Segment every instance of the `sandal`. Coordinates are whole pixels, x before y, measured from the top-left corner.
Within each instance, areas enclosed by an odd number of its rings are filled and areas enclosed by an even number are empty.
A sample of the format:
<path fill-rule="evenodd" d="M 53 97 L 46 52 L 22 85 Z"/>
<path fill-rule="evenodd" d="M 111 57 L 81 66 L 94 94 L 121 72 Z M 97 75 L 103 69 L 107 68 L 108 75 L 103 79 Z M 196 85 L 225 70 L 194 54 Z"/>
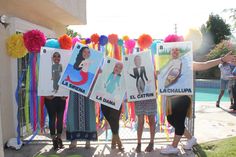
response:
<path fill-rule="evenodd" d="M 62 142 L 61 138 L 59 138 L 57 137 L 58 148 L 60 149 L 64 148 L 63 142 Z"/>
<path fill-rule="evenodd" d="M 69 145 L 69 149 L 73 149 L 76 148 L 77 142 L 75 141 L 71 141 L 71 144 Z"/>
<path fill-rule="evenodd" d="M 112 136 L 111 149 L 115 149 L 116 147 L 116 140 L 114 135 L 112 135 Z"/>
<path fill-rule="evenodd" d="M 86 141 L 85 147 L 86 149 L 90 149 L 90 141 Z"/>
<path fill-rule="evenodd" d="M 145 152 L 152 152 L 154 149 L 153 150 L 154 144 L 155 143 L 148 143 L 150 144 L 146 147 Z"/>
<path fill-rule="evenodd" d="M 138 143 L 136 149 L 134 150 L 138 153 L 142 152 L 141 151 L 141 143 Z"/>
<path fill-rule="evenodd" d="M 53 145 L 53 149 L 56 150 L 58 149 L 58 146 L 57 139 L 55 138 L 52 139 Z"/>
<path fill-rule="evenodd" d="M 216 107 L 220 107 L 219 102 L 218 100 L 216 103 Z"/>

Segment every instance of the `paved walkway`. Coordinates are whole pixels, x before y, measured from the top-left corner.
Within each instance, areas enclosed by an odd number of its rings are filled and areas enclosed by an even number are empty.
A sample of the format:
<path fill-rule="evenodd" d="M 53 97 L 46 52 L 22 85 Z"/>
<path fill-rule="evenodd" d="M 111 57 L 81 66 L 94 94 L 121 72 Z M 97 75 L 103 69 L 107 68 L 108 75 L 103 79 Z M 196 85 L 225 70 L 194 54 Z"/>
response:
<path fill-rule="evenodd" d="M 195 135 L 200 143 L 208 141 L 216 140 L 220 139 L 227 138 L 234 136 L 236 136 L 236 112 L 230 112 L 229 108 L 230 104 L 230 102 L 226 103 L 225 102 L 220 104 L 220 108 L 215 107 L 215 103 L 197 102 L 195 106 L 196 111 L 195 128 Z"/>
<path fill-rule="evenodd" d="M 90 156 L 99 157 L 136 157 L 143 157 L 141 156 L 150 157 L 172 157 L 176 156 L 189 157 L 195 157 L 194 152 L 190 151 L 185 152 L 182 148 L 182 146 L 185 142 L 184 140 L 180 143 L 179 147 L 181 151 L 178 155 L 172 155 L 166 156 L 160 154 L 160 149 L 170 143 L 166 141 L 166 138 L 158 133 L 157 132 L 156 137 L 163 137 L 159 138 L 155 141 L 155 150 L 150 153 L 141 152 L 143 153 L 137 154 L 134 150 L 136 145 L 136 141 L 128 140 L 123 142 L 125 149 L 124 153 L 117 150 L 112 150 L 110 147 L 110 142 L 95 142 L 91 144 L 91 149 L 85 149 L 82 142 L 78 143 L 78 148 L 69 151 L 68 147 L 69 143 L 65 141 L 65 149 L 60 150 L 57 152 L 51 151 L 52 145 L 51 140 L 41 142 L 37 141 L 37 137 L 35 142 L 29 145 L 25 146 L 19 151 L 5 150 L 5 157 L 31 157 L 41 155 L 40 157 L 92 157 Z M 228 109 L 229 105 L 228 103 L 221 103 L 222 108 L 216 108 L 214 103 L 198 102 L 196 104 L 195 134 L 195 135 L 200 143 L 202 142 L 215 140 L 229 137 L 236 136 L 236 127 L 235 129 L 236 121 L 236 113 L 230 113 Z M 148 143 L 148 141 L 143 140 L 142 150 L 144 150 Z M 142 137 L 149 137 L 149 133 L 145 133 Z M 133 132 L 132 136 L 136 136 L 136 132 Z M 42 138 L 39 135 L 38 139 Z"/>

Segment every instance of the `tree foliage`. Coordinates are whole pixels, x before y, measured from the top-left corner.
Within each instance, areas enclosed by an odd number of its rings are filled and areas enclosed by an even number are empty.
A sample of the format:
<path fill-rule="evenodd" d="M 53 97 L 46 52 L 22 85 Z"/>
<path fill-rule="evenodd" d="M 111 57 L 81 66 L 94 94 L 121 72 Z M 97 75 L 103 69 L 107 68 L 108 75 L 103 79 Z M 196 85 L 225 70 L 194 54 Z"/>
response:
<path fill-rule="evenodd" d="M 234 45 L 229 41 L 225 41 L 227 40 L 223 41 L 215 46 L 213 50 L 211 50 L 209 54 L 207 56 L 208 59 L 215 59 L 221 57 L 223 55 L 224 55 L 230 51 L 232 51 L 235 55 L 236 51 L 236 45 Z"/>
<path fill-rule="evenodd" d="M 67 28 L 66 29 L 66 34 L 72 38 L 78 36 L 81 38 L 81 35 L 77 32 L 74 31 L 74 30 Z"/>
<path fill-rule="evenodd" d="M 217 15 L 210 14 L 209 17 L 208 21 L 206 23 L 206 33 L 210 33 L 212 37 L 215 44 L 217 44 L 221 42 L 223 40 L 227 40 L 229 35 L 231 35 L 230 25 L 225 23 L 225 22 L 220 16 L 216 14 Z"/>

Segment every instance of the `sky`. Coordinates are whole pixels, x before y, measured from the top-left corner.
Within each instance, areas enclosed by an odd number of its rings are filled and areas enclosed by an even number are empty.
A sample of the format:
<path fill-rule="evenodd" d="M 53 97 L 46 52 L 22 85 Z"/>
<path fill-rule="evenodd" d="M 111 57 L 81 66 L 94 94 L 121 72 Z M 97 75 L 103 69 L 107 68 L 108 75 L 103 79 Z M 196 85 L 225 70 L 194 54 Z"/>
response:
<path fill-rule="evenodd" d="M 85 25 L 70 26 L 68 27 L 81 34 L 83 38 L 90 37 L 92 34 L 97 33 L 100 35 L 118 34 L 120 38 L 127 34 L 131 38 L 137 38 L 141 35 L 145 33 L 151 35 L 155 39 L 162 39 L 168 35 L 175 33 L 175 23 L 177 26 L 177 34 L 184 36 L 187 32 L 189 28 L 200 28 L 202 24 L 205 24 L 208 18 L 211 13 L 218 14 L 228 23 L 232 22 L 228 18 L 228 14 L 223 12 L 223 10 L 229 8 L 236 7 L 236 0 L 87 0 L 87 24 Z"/>

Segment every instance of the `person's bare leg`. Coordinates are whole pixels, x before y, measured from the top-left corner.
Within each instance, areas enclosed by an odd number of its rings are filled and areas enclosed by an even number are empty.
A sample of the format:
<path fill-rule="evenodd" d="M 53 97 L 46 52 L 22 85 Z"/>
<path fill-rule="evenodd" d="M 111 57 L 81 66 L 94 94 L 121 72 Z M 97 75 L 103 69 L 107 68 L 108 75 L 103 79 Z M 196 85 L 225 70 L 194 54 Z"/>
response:
<path fill-rule="evenodd" d="M 217 103 L 216 101 L 216 106 L 219 107 L 220 101 L 222 97 L 224 94 L 224 90 L 221 90 L 219 95 L 218 98 Z"/>
<path fill-rule="evenodd" d="M 87 149 L 91 148 L 90 147 L 90 141 L 88 140 L 86 140 L 85 147 Z"/>
<path fill-rule="evenodd" d="M 138 118 L 138 126 L 137 135 L 138 143 L 141 143 L 141 140 L 143 131 L 144 119 L 144 115 L 139 115 Z"/>
<path fill-rule="evenodd" d="M 189 141 L 192 137 L 192 136 L 189 131 L 185 128 L 184 135 Z"/>
<path fill-rule="evenodd" d="M 154 115 L 149 115 L 151 116 L 148 116 L 149 121 L 150 133 L 150 140 L 149 144 L 146 148 L 145 151 L 147 152 L 151 152 L 153 150 L 154 144 L 155 129 L 155 119 Z"/>
<path fill-rule="evenodd" d="M 174 135 L 174 139 L 172 143 L 172 146 L 175 148 L 177 148 L 179 142 L 182 136 L 178 135 Z"/>
<path fill-rule="evenodd" d="M 154 143 L 155 129 L 155 116 L 153 115 L 149 115 L 151 116 L 148 116 L 150 128 L 150 143 Z"/>
<path fill-rule="evenodd" d="M 143 131 L 144 119 L 144 115 L 139 115 L 138 118 L 138 125 L 137 136 L 138 144 L 136 148 L 136 152 L 139 152 L 137 153 L 141 152 L 141 140 Z"/>

